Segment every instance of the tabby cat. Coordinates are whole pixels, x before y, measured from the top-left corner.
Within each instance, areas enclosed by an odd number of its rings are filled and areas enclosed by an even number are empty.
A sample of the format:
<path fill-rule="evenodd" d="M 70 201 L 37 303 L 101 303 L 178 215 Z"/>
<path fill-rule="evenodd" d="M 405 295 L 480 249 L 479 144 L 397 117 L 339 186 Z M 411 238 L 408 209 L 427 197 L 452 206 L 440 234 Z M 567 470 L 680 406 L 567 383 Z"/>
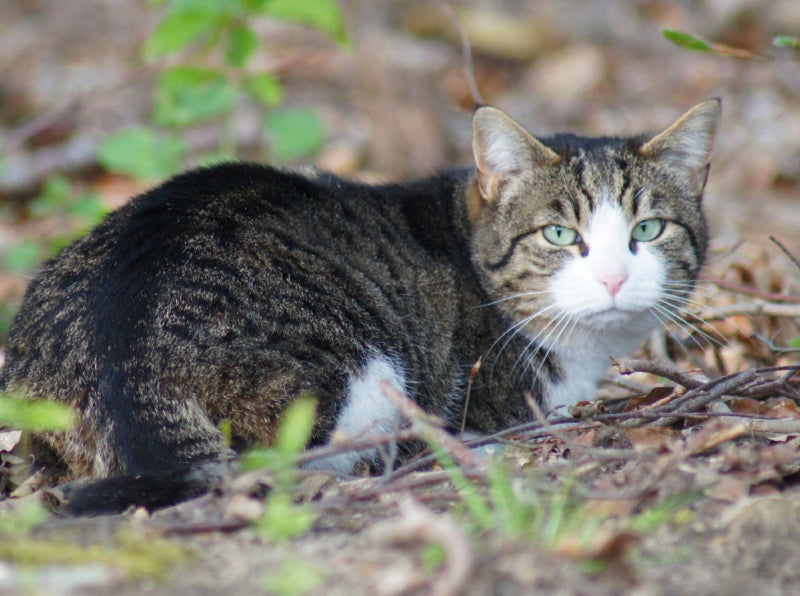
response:
<path fill-rule="evenodd" d="M 81 421 L 73 432 L 44 436 L 77 476 L 101 478 L 74 492 L 67 509 L 75 513 L 118 512 L 134 504 L 157 508 L 207 492 L 229 472 L 235 448 L 271 443 L 284 410 L 300 394 L 313 393 L 319 404 L 310 444 L 325 444 L 332 435 L 362 437 L 391 433 L 400 416 L 378 387 L 383 379 L 450 424 L 461 420 L 469 368 L 481 356 L 484 363 L 472 387 L 466 425 L 482 433 L 531 419 L 523 394 L 530 391 L 548 412 L 591 398 L 610 358 L 630 351 L 661 323 L 676 318 L 703 261 L 708 237 L 700 202 L 720 112 L 719 100 L 698 104 L 660 134 L 625 138 L 584 138 L 566 134 L 538 140 L 493 106 L 478 107 L 473 118 L 475 169 L 456 170 L 406 184 L 366 185 L 321 172 L 303 173 L 256 165 L 229 164 L 187 172 L 134 199 L 46 264 L 31 284 L 10 332 L 0 387 L 74 405 Z M 332 456 L 316 466 L 347 475 L 359 464 L 380 462 L 377 451 Z M 227 446 L 219 427 L 229 420 L 234 448 Z"/>

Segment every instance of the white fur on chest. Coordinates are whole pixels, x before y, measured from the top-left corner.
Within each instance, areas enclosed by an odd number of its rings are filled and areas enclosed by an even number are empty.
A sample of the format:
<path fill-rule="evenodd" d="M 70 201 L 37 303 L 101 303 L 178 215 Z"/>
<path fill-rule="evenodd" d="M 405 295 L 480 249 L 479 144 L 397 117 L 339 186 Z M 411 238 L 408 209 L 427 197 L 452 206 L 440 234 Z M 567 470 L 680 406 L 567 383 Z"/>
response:
<path fill-rule="evenodd" d="M 544 396 L 547 412 L 558 411 L 559 414 L 566 414 L 565 408 L 582 401 L 590 401 L 594 399 L 597 391 L 597 384 L 611 364 L 611 358 L 620 358 L 631 352 L 646 339 L 648 333 L 656 324 L 648 319 L 623 330 L 617 329 L 585 334 L 582 338 L 576 338 L 571 342 L 565 343 L 551 350 L 561 366 L 562 380 L 546 387 Z M 573 337 L 581 333 L 574 332 Z"/>
<path fill-rule="evenodd" d="M 347 401 L 337 419 L 332 437 L 345 440 L 355 440 L 388 435 L 393 431 L 399 418 L 397 410 L 385 396 L 380 387 L 380 381 L 387 380 L 399 391 L 405 393 L 405 380 L 401 369 L 386 356 L 379 356 L 369 360 L 360 375 L 352 375 L 347 390 Z M 351 474 L 358 461 L 375 459 L 378 450 L 373 448 L 344 453 L 312 462 L 303 467 L 307 469 L 317 469 L 345 475 Z"/>

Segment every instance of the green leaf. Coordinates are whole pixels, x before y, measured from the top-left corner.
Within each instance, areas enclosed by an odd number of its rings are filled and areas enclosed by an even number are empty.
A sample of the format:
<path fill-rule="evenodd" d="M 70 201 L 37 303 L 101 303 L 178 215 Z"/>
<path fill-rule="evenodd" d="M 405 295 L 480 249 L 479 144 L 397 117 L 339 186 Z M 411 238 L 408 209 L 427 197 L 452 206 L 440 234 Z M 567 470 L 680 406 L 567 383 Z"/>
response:
<path fill-rule="evenodd" d="M 281 424 L 278 436 L 276 448 L 279 453 L 289 456 L 294 456 L 300 453 L 306 446 L 310 437 L 314 422 L 316 410 L 316 402 L 313 398 L 301 396 L 288 407 Z"/>
<path fill-rule="evenodd" d="M 154 118 L 160 125 L 180 127 L 217 117 L 232 110 L 236 99 L 236 91 L 222 74 L 214 70 L 200 67 L 176 67 L 165 72 L 160 78 L 157 86 Z"/>
<path fill-rule="evenodd" d="M 268 107 L 272 107 L 280 104 L 283 99 L 283 88 L 278 78 L 270 73 L 261 73 L 248 78 L 245 83 L 245 90 L 254 98 Z"/>
<path fill-rule="evenodd" d="M 54 212 L 63 211 L 67 205 L 71 202 L 72 194 L 72 185 L 67 177 L 62 175 L 53 175 L 45 180 L 40 194 L 29 204 L 29 212 L 34 217 L 39 217 L 53 214 Z"/>
<path fill-rule="evenodd" d="M 272 150 L 277 159 L 287 161 L 310 156 L 320 148 L 324 140 L 324 129 L 321 122 L 314 112 L 306 108 L 292 108 L 273 112 L 265 118 L 265 126 L 272 141 Z"/>
<path fill-rule="evenodd" d="M 243 25 L 237 25 L 230 31 L 225 56 L 226 63 L 233 67 L 239 68 L 243 67 L 252 56 L 258 45 L 258 37 L 252 29 Z"/>
<path fill-rule="evenodd" d="M 279 569 L 264 576 L 263 585 L 268 592 L 279 596 L 303 596 L 314 590 L 323 586 L 325 582 L 325 575 L 317 569 L 308 565 L 304 562 L 291 559 L 282 563 Z"/>
<path fill-rule="evenodd" d="M 0 535 L 5 535 L 6 540 L 9 536 L 22 536 L 27 534 L 50 517 L 50 514 L 40 502 L 32 501 L 26 502 L 22 501 L 18 508 L 6 511 L 0 518 Z"/>
<path fill-rule="evenodd" d="M 800 51 L 800 38 L 794 36 L 788 35 L 778 35 L 772 39 L 772 44 L 777 47 L 787 48 Z"/>
<path fill-rule="evenodd" d="M 788 342 L 788 346 L 792 348 L 800 349 L 800 337 L 793 337 L 795 338 L 791 338 Z"/>
<path fill-rule="evenodd" d="M 144 56 L 149 60 L 174 53 L 184 49 L 199 37 L 208 32 L 220 22 L 220 13 L 210 10 L 187 9 L 173 12 L 166 17 L 157 27 L 147 40 L 144 47 Z"/>
<path fill-rule="evenodd" d="M 39 196 L 30 203 L 29 211 L 32 216 L 37 217 L 58 214 L 73 216 L 89 224 L 93 224 L 99 221 L 108 211 L 96 193 L 86 193 L 76 197 L 72 184 L 64 175 L 53 175 L 46 180 Z"/>
<path fill-rule="evenodd" d="M 676 45 L 683 48 L 695 51 L 711 52 L 716 51 L 710 41 L 694 36 L 688 33 L 676 30 L 666 28 L 662 30 L 662 35 L 667 39 Z"/>
<path fill-rule="evenodd" d="M 182 168 L 182 161 L 186 151 L 185 142 L 180 138 L 172 135 L 158 136 L 151 129 L 139 128 L 120 132 L 106 138 L 99 149 L 98 158 L 100 162 L 108 171 L 128 175 L 138 179 L 160 179 L 170 176 Z"/>
<path fill-rule="evenodd" d="M 296 22 L 309 25 L 331 36 L 339 43 L 346 43 L 348 38 L 342 17 L 338 7 L 334 0 L 270 0 L 259 7 L 261 12 L 266 15 L 278 19 Z"/>
<path fill-rule="evenodd" d="M 441 544 L 435 543 L 429 543 L 423 550 L 421 554 L 421 561 L 424 569 L 429 572 L 441 568 L 445 561 L 447 556 L 447 551 Z"/>
<path fill-rule="evenodd" d="M 11 247 L 4 253 L 4 263 L 6 270 L 12 273 L 25 273 L 34 269 L 42 257 L 42 251 L 40 245 L 36 242 L 29 239 L 25 239 Z"/>
<path fill-rule="evenodd" d="M 53 401 L 23 399 L 14 397 L 0 396 L 0 421 L 7 426 L 23 430 L 41 430 L 58 431 L 70 429 L 75 424 L 75 412 L 65 404 Z"/>
<path fill-rule="evenodd" d="M 287 492 L 273 492 L 267 500 L 263 517 L 258 521 L 257 526 L 260 530 L 276 540 L 285 540 L 302 534 L 310 528 L 319 515 L 308 507 L 295 504 L 291 495 Z"/>
<path fill-rule="evenodd" d="M 101 200 L 100 196 L 95 193 L 85 193 L 68 207 L 67 212 L 90 225 L 97 223 L 108 213 L 108 210 Z"/>

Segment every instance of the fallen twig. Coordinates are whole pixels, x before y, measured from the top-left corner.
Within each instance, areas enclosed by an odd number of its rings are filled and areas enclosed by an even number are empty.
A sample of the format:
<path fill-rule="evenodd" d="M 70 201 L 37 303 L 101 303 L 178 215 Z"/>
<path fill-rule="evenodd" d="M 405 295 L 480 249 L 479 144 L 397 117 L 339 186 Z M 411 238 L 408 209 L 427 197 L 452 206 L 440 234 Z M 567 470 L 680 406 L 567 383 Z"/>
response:
<path fill-rule="evenodd" d="M 381 389 L 389 401 L 397 408 L 401 415 L 411 422 L 413 430 L 418 437 L 422 437 L 445 450 L 457 464 L 468 466 L 479 466 L 480 462 L 472 451 L 452 435 L 442 428 L 441 421 L 426 413 L 414 402 L 395 388 L 389 381 L 381 380 L 380 385 Z"/>
<path fill-rule="evenodd" d="M 772 302 L 789 303 L 800 303 L 800 295 L 794 294 L 782 294 L 764 291 L 730 282 L 717 278 L 701 276 L 700 280 L 713 284 L 721 289 L 727 290 L 734 293 L 746 295 Z"/>
<path fill-rule="evenodd" d="M 792 318 L 800 316 L 800 303 L 791 303 L 784 301 L 780 303 L 763 300 L 756 300 L 749 302 L 743 302 L 715 307 L 713 311 L 706 313 L 701 317 L 704 321 L 719 320 L 732 316 L 739 315 L 746 315 L 750 316 L 757 315 Z"/>
<path fill-rule="evenodd" d="M 708 381 L 705 379 L 700 379 L 663 362 L 654 362 L 646 360 L 636 360 L 632 359 L 616 360 L 612 360 L 612 365 L 617 372 L 622 375 L 627 375 L 637 372 L 649 373 L 666 378 L 680 385 L 689 389 L 701 386 Z"/>
<path fill-rule="evenodd" d="M 800 270 L 800 262 L 786 247 L 786 246 L 773 236 L 770 235 L 768 239 L 778 246 L 787 258 Z"/>

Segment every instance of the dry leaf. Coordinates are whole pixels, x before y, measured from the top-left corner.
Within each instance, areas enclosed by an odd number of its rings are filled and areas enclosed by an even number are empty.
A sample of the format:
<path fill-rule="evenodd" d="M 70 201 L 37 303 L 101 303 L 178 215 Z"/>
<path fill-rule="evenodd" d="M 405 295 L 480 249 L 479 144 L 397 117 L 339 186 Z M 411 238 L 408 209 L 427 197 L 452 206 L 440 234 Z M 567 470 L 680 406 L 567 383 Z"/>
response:
<path fill-rule="evenodd" d="M 631 398 L 624 410 L 624 412 L 632 411 L 642 407 L 649 406 L 666 399 L 673 394 L 674 387 L 659 386 L 654 388 L 644 396 L 640 397 Z"/>
<path fill-rule="evenodd" d="M 674 429 L 663 427 L 641 427 L 639 428 L 627 428 L 623 429 L 625 434 L 636 450 L 656 450 L 665 447 L 666 443 L 673 441 L 680 438 L 680 433 Z"/>
<path fill-rule="evenodd" d="M 0 431 L 0 452 L 10 452 L 18 445 L 22 435 L 22 431 L 18 430 L 11 430 L 7 431 Z"/>
<path fill-rule="evenodd" d="M 715 448 L 726 442 L 739 438 L 747 432 L 745 426 L 741 424 L 732 424 L 721 419 L 716 419 L 704 423 L 700 431 L 690 437 L 687 447 L 688 452 L 693 455 L 698 455 Z"/>
<path fill-rule="evenodd" d="M 762 402 L 751 398 L 733 398 L 725 402 L 733 413 L 738 414 L 756 415 L 761 414 L 761 410 Z"/>
<path fill-rule="evenodd" d="M 775 398 L 770 398 L 764 402 L 762 409 L 759 413 L 777 418 L 789 418 L 796 419 L 800 418 L 800 410 L 796 401 L 785 397 L 779 397 Z"/>

